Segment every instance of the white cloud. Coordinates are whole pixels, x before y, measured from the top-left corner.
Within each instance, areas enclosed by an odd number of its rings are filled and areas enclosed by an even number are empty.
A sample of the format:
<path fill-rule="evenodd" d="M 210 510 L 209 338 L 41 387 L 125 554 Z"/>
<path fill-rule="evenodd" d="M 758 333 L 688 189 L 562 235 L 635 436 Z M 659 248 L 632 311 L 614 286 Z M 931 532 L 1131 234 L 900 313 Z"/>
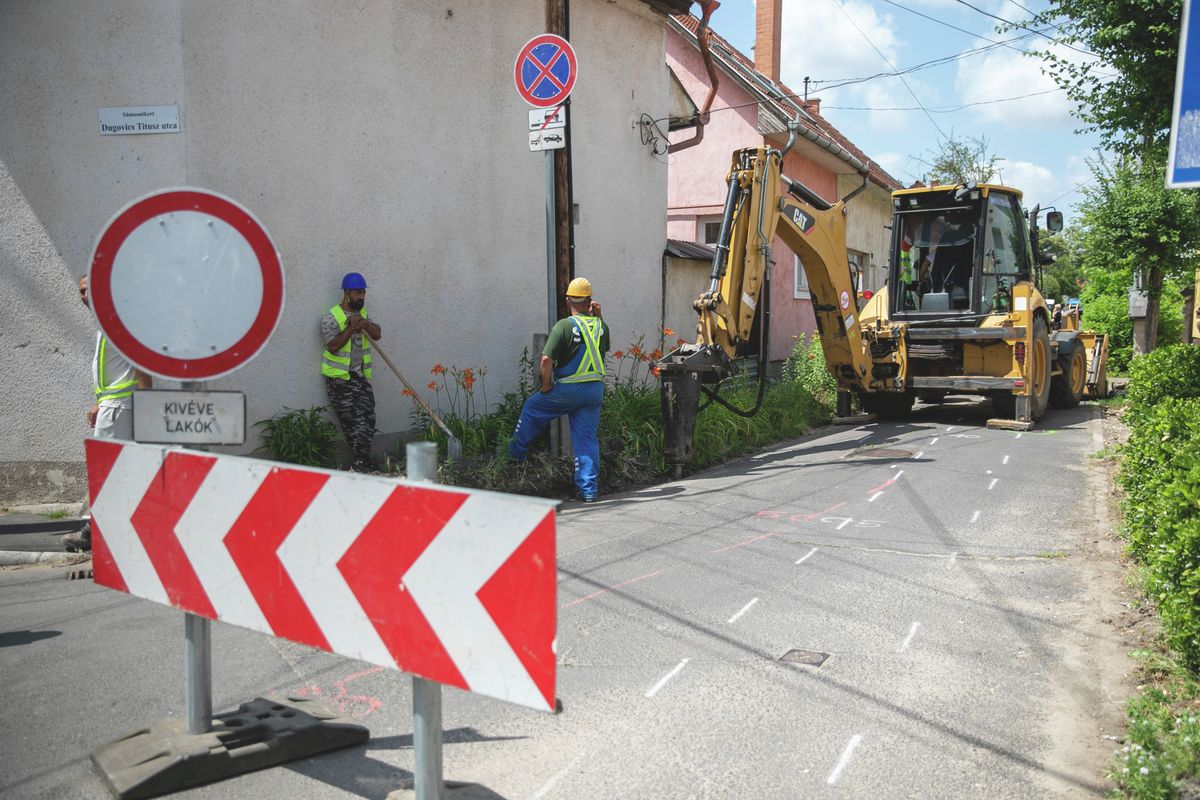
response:
<path fill-rule="evenodd" d="M 1023 194 L 1023 204 L 1027 209 L 1037 204 L 1049 205 L 1049 201 L 1063 192 L 1065 188 L 1054 171 L 1047 167 L 1027 161 L 1002 161 L 998 166 L 998 174 L 993 181 L 1021 190 Z"/>
<path fill-rule="evenodd" d="M 888 70 L 887 66 L 864 38 L 864 34 L 877 48 L 894 61 L 903 44 L 897 36 L 895 21 L 890 14 L 881 14 L 870 4 L 861 0 L 847 0 L 843 6 L 836 0 L 807 0 L 785 3 L 783 7 L 781 42 L 781 75 L 785 83 L 801 91 L 805 75 L 817 80 L 853 78 Z M 823 96 L 826 103 L 839 96 L 831 92 Z"/>
<path fill-rule="evenodd" d="M 980 122 L 1001 124 L 1018 129 L 1029 125 L 1068 127 L 1079 124 L 1070 114 L 1072 106 L 1066 92 L 1060 91 L 1051 76 L 1043 71 L 1046 61 L 1006 48 L 996 48 L 981 55 L 961 60 L 958 64 L 955 86 L 962 104 L 1018 97 L 1022 99 L 977 106 L 972 110 Z M 1070 50 L 1049 44 L 1050 49 L 1063 56 L 1072 55 Z"/>

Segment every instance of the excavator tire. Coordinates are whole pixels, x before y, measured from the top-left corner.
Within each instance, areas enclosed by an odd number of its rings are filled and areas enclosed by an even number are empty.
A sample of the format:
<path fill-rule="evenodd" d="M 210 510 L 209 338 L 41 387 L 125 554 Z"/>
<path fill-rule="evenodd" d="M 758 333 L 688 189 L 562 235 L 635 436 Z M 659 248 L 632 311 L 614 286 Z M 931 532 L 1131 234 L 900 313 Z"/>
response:
<path fill-rule="evenodd" d="M 860 401 L 865 412 L 871 414 L 875 414 L 880 420 L 892 420 L 904 418 L 911 412 L 915 398 L 914 394 L 910 392 L 872 392 L 859 395 Z"/>
<path fill-rule="evenodd" d="M 1033 352 L 1029 354 L 1028 361 L 1030 368 L 1030 380 L 1033 384 L 1033 395 L 1031 399 L 1031 414 L 1033 422 L 1039 421 L 1044 417 L 1050 399 L 1051 387 L 1050 343 L 1047 324 L 1040 316 L 1034 320 L 1033 333 Z M 1033 374 L 1035 370 L 1040 370 L 1040 375 Z"/>
<path fill-rule="evenodd" d="M 1086 356 L 1080 342 L 1075 341 L 1069 350 L 1060 354 L 1059 362 L 1063 373 L 1052 378 L 1050 390 L 1050 405 L 1057 409 L 1069 409 L 1078 406 L 1083 396 L 1087 377 Z"/>

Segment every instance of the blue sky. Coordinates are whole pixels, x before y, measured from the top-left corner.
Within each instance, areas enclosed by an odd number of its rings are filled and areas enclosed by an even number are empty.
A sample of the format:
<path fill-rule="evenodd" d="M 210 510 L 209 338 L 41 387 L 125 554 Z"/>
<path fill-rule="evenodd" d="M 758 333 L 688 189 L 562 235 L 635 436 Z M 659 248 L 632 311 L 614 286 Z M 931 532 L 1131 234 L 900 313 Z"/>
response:
<path fill-rule="evenodd" d="M 810 95 L 822 98 L 822 115 L 905 185 L 922 175 L 944 136 L 987 137 L 990 151 L 1005 159 L 1000 165 L 1002 181 L 1025 192 L 1025 205 L 1054 205 L 1071 217 L 1081 196 L 1077 186 L 1091 182 L 1087 160 L 1095 157 L 1096 135 L 1075 133 L 1084 123 L 1071 115 L 1072 103 L 1042 71 L 1042 61 L 1019 51 L 1052 47 L 1075 59 L 1087 58 L 1033 34 L 1011 42 L 1026 31 L 998 34 L 993 25 L 1001 24 L 957 0 L 783 0 L 781 77 L 794 91 L 803 92 L 804 76 L 811 76 Z M 711 27 L 749 57 L 753 55 L 756 0 L 724 0 L 711 19 Z M 966 0 L 984 12 L 1019 22 L 1047 5 L 1043 0 Z M 897 78 L 885 77 L 832 89 L 828 83 L 895 71 L 989 45 L 991 41 L 1008 43 Z M 983 102 L 979 105 L 951 112 L 949 108 Z"/>

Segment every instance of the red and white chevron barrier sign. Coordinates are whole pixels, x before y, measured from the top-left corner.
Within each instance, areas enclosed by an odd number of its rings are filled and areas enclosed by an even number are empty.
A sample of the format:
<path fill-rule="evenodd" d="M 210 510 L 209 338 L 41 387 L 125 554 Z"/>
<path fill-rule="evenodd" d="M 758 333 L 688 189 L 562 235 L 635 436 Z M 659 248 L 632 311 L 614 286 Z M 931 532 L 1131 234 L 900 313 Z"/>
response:
<path fill-rule="evenodd" d="M 85 443 L 92 510 L 94 578 L 99 584 L 200 615 L 538 709 L 555 709 L 556 558 L 554 505 L 550 501 L 300 467 L 246 458 L 89 438 Z"/>

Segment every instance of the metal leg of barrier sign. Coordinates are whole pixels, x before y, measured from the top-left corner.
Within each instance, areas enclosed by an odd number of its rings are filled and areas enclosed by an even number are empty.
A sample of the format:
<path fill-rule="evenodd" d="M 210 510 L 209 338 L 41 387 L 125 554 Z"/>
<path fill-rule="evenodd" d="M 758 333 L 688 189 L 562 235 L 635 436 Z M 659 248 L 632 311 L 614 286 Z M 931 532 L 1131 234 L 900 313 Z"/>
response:
<path fill-rule="evenodd" d="M 211 629 L 210 620 L 185 611 L 185 624 L 187 663 L 187 734 L 203 734 L 212 730 L 211 644 Z"/>
<path fill-rule="evenodd" d="M 442 697 L 440 684 L 413 676 L 413 736 L 415 761 L 414 776 L 414 787 L 417 800 L 442 800 L 444 792 L 442 749 Z M 407 478 L 411 480 L 437 482 L 437 446 L 431 442 L 411 442 L 406 447 Z"/>

